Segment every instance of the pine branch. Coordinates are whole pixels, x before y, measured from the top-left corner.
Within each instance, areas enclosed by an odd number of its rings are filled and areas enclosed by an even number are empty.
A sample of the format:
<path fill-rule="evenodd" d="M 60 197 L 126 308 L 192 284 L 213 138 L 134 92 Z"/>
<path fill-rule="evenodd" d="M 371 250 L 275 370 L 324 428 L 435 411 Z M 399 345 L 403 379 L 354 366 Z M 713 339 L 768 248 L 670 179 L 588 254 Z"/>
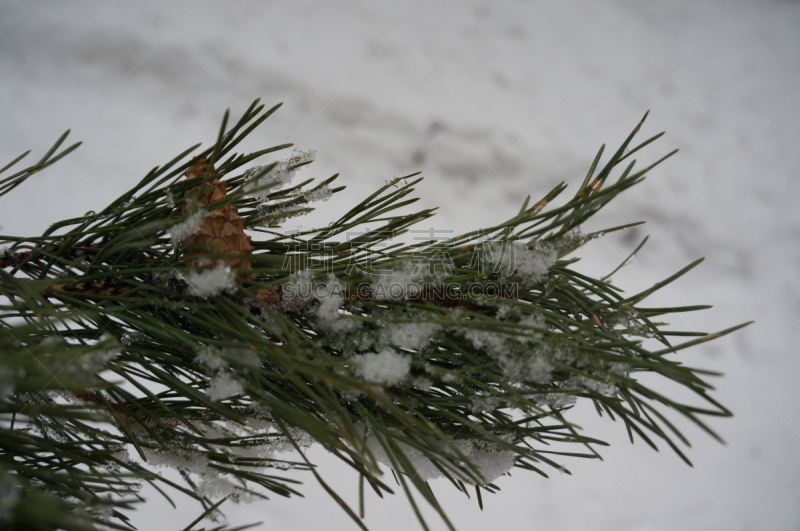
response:
<path fill-rule="evenodd" d="M 311 204 L 343 189 L 331 187 L 338 174 L 317 184 L 290 182 L 314 154 L 296 151 L 285 160 L 243 169 L 260 156 L 290 147 L 289 143 L 248 154 L 233 153 L 234 147 L 279 107 L 267 109 L 256 101 L 229 130 L 226 113 L 216 144 L 194 155 L 197 145 L 150 173 L 101 212 L 59 222 L 37 237 L 0 236 L 7 248 L 0 256 L 0 517 L 20 528 L 66 529 L 131 528 L 126 515 L 140 499 L 135 490 L 141 482 L 187 495 L 201 503 L 200 519 L 217 517 L 222 502 L 299 495 L 286 471 L 310 472 L 362 528 L 356 511 L 346 506 L 302 450 L 318 442 L 360 474 L 360 513 L 364 511 L 363 481 L 380 495 L 393 492 L 381 479 L 380 462 L 390 466 L 425 528 L 414 490 L 453 528 L 426 481 L 443 476 L 468 496 L 467 482 L 478 494 L 498 490 L 491 482 L 514 466 L 547 476 L 546 468 L 564 469 L 568 459 L 598 457 L 602 440 L 581 433 L 566 417 L 576 399 L 592 400 L 599 414 L 621 420 L 630 435 L 656 448 L 660 440 L 689 462 L 681 447 L 689 442 L 665 411 L 676 412 L 715 436 L 702 419 L 731 414 L 710 396 L 709 373 L 676 362 L 674 352 L 737 330 L 742 325 L 714 334 L 669 329 L 652 318 L 708 307 L 651 308 L 639 305 L 652 294 L 687 273 L 699 260 L 637 295 L 625 297 L 609 276 L 598 279 L 577 272 L 575 252 L 589 241 L 628 225 L 583 235 L 580 226 L 674 152 L 639 171 L 628 158 L 661 135 L 630 148 L 641 123 L 601 167 L 602 147 L 573 197 L 560 199 L 567 186 L 563 182 L 531 206 L 528 197 L 517 214 L 497 226 L 452 237 L 405 243 L 400 237 L 434 214 L 429 209 L 408 213 L 417 174 L 391 180 L 327 227 L 291 233 L 278 230 L 285 220 L 312 210 Z M 57 153 L 67 134 L 36 164 L 0 181 L 1 196 L 78 146 Z M 641 372 L 654 373 L 693 392 L 698 401 L 684 404 L 637 380 Z M 37 520 L 44 505 L 51 507 L 51 520 Z M 699 336 L 674 346 L 667 337 Z M 179 478 L 158 472 L 160 465 L 179 471 Z M 664 346 L 650 349 L 650 337 Z"/>

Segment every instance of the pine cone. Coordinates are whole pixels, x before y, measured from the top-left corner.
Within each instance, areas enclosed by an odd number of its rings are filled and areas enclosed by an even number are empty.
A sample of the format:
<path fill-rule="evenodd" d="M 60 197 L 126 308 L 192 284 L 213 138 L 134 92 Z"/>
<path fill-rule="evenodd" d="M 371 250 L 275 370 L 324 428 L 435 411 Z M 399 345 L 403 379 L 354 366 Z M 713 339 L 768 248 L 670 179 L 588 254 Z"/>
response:
<path fill-rule="evenodd" d="M 251 261 L 244 258 L 213 258 L 206 255 L 211 254 L 252 255 L 253 248 L 250 243 L 250 237 L 244 233 L 244 220 L 239 216 L 236 208 L 230 204 L 209 211 L 203 220 L 200 229 L 194 234 L 184 240 L 184 244 L 194 248 L 183 251 L 187 266 L 198 268 L 215 268 L 220 262 L 238 271 L 238 279 L 250 279 Z M 227 185 L 215 177 L 203 184 L 187 190 L 186 195 L 189 196 L 202 188 L 209 190 L 197 197 L 200 207 L 207 208 L 224 198 L 227 192 Z M 183 174 L 189 179 L 204 177 L 209 173 L 213 176 L 215 169 L 207 162 L 206 158 L 201 158 Z M 189 203 L 184 203 L 182 212 L 187 213 L 190 207 Z"/>

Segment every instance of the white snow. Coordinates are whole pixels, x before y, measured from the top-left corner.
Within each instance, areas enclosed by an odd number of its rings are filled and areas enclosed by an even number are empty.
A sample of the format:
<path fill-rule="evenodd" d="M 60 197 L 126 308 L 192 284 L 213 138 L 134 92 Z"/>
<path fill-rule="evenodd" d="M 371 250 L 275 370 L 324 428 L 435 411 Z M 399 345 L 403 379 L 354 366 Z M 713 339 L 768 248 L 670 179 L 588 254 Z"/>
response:
<path fill-rule="evenodd" d="M 441 376 L 441 381 L 445 383 L 455 383 L 459 381 L 460 380 L 459 376 L 452 372 L 447 372 L 442 375 Z"/>
<path fill-rule="evenodd" d="M 508 351 L 507 343 L 510 339 L 508 335 L 476 328 L 469 327 L 465 327 L 459 330 L 473 345 L 477 349 L 481 349 L 492 355 L 499 357 L 505 356 Z"/>
<path fill-rule="evenodd" d="M 66 379 L 87 380 L 93 379 L 106 368 L 107 364 L 120 355 L 120 345 L 113 336 L 108 333 L 104 333 L 96 344 L 92 345 L 88 351 L 78 355 L 68 365 L 55 364 L 44 362 L 50 367 L 44 367 L 52 373 L 59 374 Z M 64 339 L 54 335 L 44 339 L 42 343 L 62 343 L 66 346 Z"/>
<path fill-rule="evenodd" d="M 233 495 L 237 498 L 236 501 L 244 503 L 248 503 L 260 499 L 253 495 L 242 490 L 242 488 L 223 476 L 216 475 L 206 477 L 198 484 L 198 493 L 214 499 L 218 499 L 229 495 Z"/>
<path fill-rule="evenodd" d="M 532 313 L 522 318 L 519 322 L 519 324 L 536 329 L 543 329 L 547 327 L 544 319 L 539 313 Z M 542 336 L 540 332 L 533 330 L 527 331 L 527 335 L 517 339 L 523 342 L 530 343 L 541 340 Z"/>
<path fill-rule="evenodd" d="M 168 229 L 172 244 L 175 245 L 179 244 L 187 238 L 197 233 L 200 229 L 203 221 L 206 215 L 206 211 L 203 209 L 199 209 L 188 216 L 182 221 L 172 226 Z"/>
<path fill-rule="evenodd" d="M 268 310 L 266 308 L 262 308 L 259 314 L 259 316 L 264 324 L 265 328 L 269 331 L 276 334 L 281 334 L 281 326 Z"/>
<path fill-rule="evenodd" d="M 239 363 L 256 369 L 261 366 L 261 360 L 257 353 L 248 349 L 238 348 L 225 348 L 221 350 L 211 347 L 204 347 L 198 351 L 195 357 L 195 362 L 209 370 L 208 374 L 213 375 L 209 382 L 206 394 L 214 401 L 222 400 L 243 393 L 244 389 L 240 380 L 230 372 L 230 365 L 225 358 L 231 359 Z"/>
<path fill-rule="evenodd" d="M 554 409 L 558 409 L 570 406 L 576 403 L 576 399 L 573 395 L 566 393 L 548 393 L 541 395 L 537 403 L 541 406 L 548 406 Z"/>
<path fill-rule="evenodd" d="M 303 206 L 295 207 L 278 207 L 269 202 L 258 206 L 258 216 L 266 219 L 269 226 L 282 226 L 285 221 L 303 214 L 304 213 Z"/>
<path fill-rule="evenodd" d="M 227 367 L 229 365 L 222 358 L 218 350 L 212 347 L 206 347 L 197 352 L 194 360 L 199 364 L 213 371 L 218 371 Z"/>
<path fill-rule="evenodd" d="M 209 386 L 206 392 L 210 399 L 216 401 L 223 400 L 242 393 L 244 390 L 241 382 L 228 372 L 220 372 L 211 379 Z"/>
<path fill-rule="evenodd" d="M 800 3 L 788 0 L 675 2 L 608 0 L 565 2 L 350 1 L 253 3 L 241 11 L 217 0 L 199 3 L 157 2 L 53 3 L 41 10 L 32 2 L 7 3 L 0 21 L 0 37 L 5 60 L 0 63 L 0 166 L 30 148 L 35 151 L 20 164 L 32 164 L 66 128 L 74 129 L 67 142 L 84 141 L 77 151 L 0 199 L 0 222 L 3 234 L 39 234 L 54 222 L 102 208 L 150 170 L 198 141 L 207 147 L 215 140 L 223 110 L 230 107 L 233 121 L 256 96 L 267 105 L 286 103 L 235 150 L 243 153 L 286 142 L 319 149 L 317 161 L 300 169 L 295 180 L 342 173 L 338 182 L 349 187 L 294 224 L 322 227 L 394 176 L 423 170 L 419 207 L 442 207 L 429 224 L 457 232 L 497 223 L 516 213 L 529 192 L 534 203 L 562 179 L 575 191 L 602 142 L 612 152 L 648 108 L 652 110 L 640 138 L 666 130 L 667 135 L 636 155 L 641 165 L 678 146 L 682 151 L 589 222 L 586 232 L 642 219 L 649 223 L 590 243 L 573 269 L 602 276 L 616 267 L 647 233 L 652 236 L 635 261 L 612 278 L 630 295 L 668 276 L 701 255 L 706 262 L 652 300 L 651 305 L 714 304 L 714 310 L 669 317 L 675 328 L 714 331 L 755 318 L 758 324 L 675 357 L 688 364 L 726 373 L 712 395 L 734 411 L 735 417 L 711 420 L 728 444 L 721 446 L 688 423 L 673 418 L 694 444 L 688 453 L 696 467 L 686 467 L 665 448 L 656 454 L 644 444 L 630 445 L 623 425 L 598 418 L 591 405 L 578 404 L 567 417 L 612 444 L 601 451 L 605 461 L 564 460 L 574 476 L 541 477 L 521 470 L 498 480 L 502 493 L 484 497 L 485 511 L 440 480 L 431 485 L 459 531 L 497 527 L 522 528 L 534 521 L 541 529 L 755 529 L 799 529 L 800 426 L 798 345 L 800 196 L 798 134 L 800 119 Z M 232 525 L 264 520 L 264 528 L 352 529 L 352 523 L 314 482 L 304 481 L 302 498 L 273 500 L 227 511 Z M 367 493 L 367 527 L 387 530 L 417 528 L 415 516 L 401 495 L 381 500 Z M 149 503 L 134 514 L 139 528 L 182 528 L 197 516 L 174 510 L 148 490 Z M 327 482 L 347 495 L 357 482 L 350 469 L 316 447 L 309 453 Z"/>
<path fill-rule="evenodd" d="M 412 380 L 411 384 L 418 389 L 424 391 L 429 391 L 434 382 L 426 378 L 418 377 Z"/>
<path fill-rule="evenodd" d="M 305 193 L 304 197 L 308 202 L 312 202 L 327 201 L 332 195 L 332 191 L 328 185 L 324 184 L 318 188 Z"/>
<path fill-rule="evenodd" d="M 502 405 L 503 401 L 501 398 L 489 395 L 475 395 L 470 398 L 471 410 L 475 413 L 486 412 L 490 412 L 496 409 Z"/>
<path fill-rule="evenodd" d="M 331 295 L 320 299 L 316 312 L 319 323 L 324 329 L 331 330 L 335 330 L 339 322 L 342 320 L 338 310 L 341 306 L 342 302 L 342 298 Z"/>
<path fill-rule="evenodd" d="M 315 298 L 315 290 L 317 285 L 314 280 L 312 270 L 306 269 L 297 273 L 291 275 L 283 287 L 282 304 L 284 308 L 297 311 L 305 308 L 307 303 Z"/>
<path fill-rule="evenodd" d="M 545 383 L 549 382 L 553 367 L 548 360 L 551 349 L 540 343 L 532 343 L 534 337 L 511 335 L 474 328 L 459 330 L 472 344 L 475 348 L 484 350 L 498 361 L 504 375 L 510 382 L 524 382 Z"/>
<path fill-rule="evenodd" d="M 515 459 L 515 453 L 505 449 L 494 443 L 483 441 L 460 441 L 457 445 L 461 451 L 470 461 L 478 467 L 480 473 L 487 483 L 491 483 L 506 473 L 513 467 Z"/>
<path fill-rule="evenodd" d="M 452 442 L 465 457 L 478 467 L 480 473 L 489 484 L 510 470 L 514 463 L 515 454 L 492 442 L 465 440 L 452 440 Z M 400 441 L 395 442 L 403 452 L 416 471 L 418 477 L 424 481 L 443 477 L 442 473 L 425 454 L 416 448 Z M 376 436 L 370 432 L 367 438 L 368 447 L 378 461 L 392 468 L 391 460 Z M 452 453 L 443 444 L 437 443 L 441 452 Z"/>
<path fill-rule="evenodd" d="M 337 280 L 335 276 L 330 275 L 326 283 L 319 285 L 315 291 L 318 301 L 318 305 L 315 310 L 318 323 L 323 329 L 333 333 L 342 334 L 354 331 L 360 327 L 360 323 L 356 320 L 350 319 L 346 317 L 339 311 L 344 301 L 343 297 L 345 286 Z"/>
<path fill-rule="evenodd" d="M 443 475 L 424 454 L 413 446 L 397 441 L 398 445 L 405 455 L 416 471 L 419 478 L 424 481 L 437 478 Z M 387 466 L 392 467 L 391 460 L 378 439 L 374 434 L 370 433 L 367 437 L 367 446 L 377 461 Z"/>
<path fill-rule="evenodd" d="M 525 242 L 513 241 L 504 242 L 488 242 L 482 246 L 484 250 L 483 257 L 485 264 L 486 271 L 492 271 L 500 273 L 502 277 L 519 278 L 528 282 L 539 282 L 547 275 L 549 269 L 556 261 L 558 256 L 555 245 L 545 242 L 538 242 L 533 246 Z"/>
<path fill-rule="evenodd" d="M 429 342 L 433 336 L 442 327 L 436 323 L 424 322 L 416 322 L 414 323 L 392 323 L 385 326 L 382 330 L 384 337 L 384 341 L 405 349 L 422 350 Z"/>
<path fill-rule="evenodd" d="M 388 349 L 377 353 L 370 353 L 353 356 L 352 360 L 357 364 L 357 371 L 366 381 L 382 383 L 389 385 L 397 384 L 406 378 L 410 370 L 411 358 L 407 355 L 398 353 Z"/>
<path fill-rule="evenodd" d="M 292 151 L 292 156 L 287 159 L 277 162 L 272 168 L 268 169 L 270 165 L 257 166 L 250 169 L 244 174 L 245 180 L 249 182 L 248 186 L 253 196 L 262 200 L 266 200 L 270 194 L 277 192 L 292 181 L 299 168 L 295 168 L 296 165 L 313 161 L 316 155 L 316 151 L 312 150 L 308 150 L 304 151 L 296 149 Z"/>
<path fill-rule="evenodd" d="M 206 456 L 199 453 L 183 449 L 173 449 L 169 450 L 161 449 L 150 449 L 144 446 L 142 450 L 147 460 L 148 466 L 174 468 L 183 470 L 187 472 L 202 475 L 210 473 L 215 473 L 213 469 L 209 467 L 209 460 Z"/>
<path fill-rule="evenodd" d="M 506 376 L 511 380 L 529 381 L 537 383 L 546 383 L 550 381 L 553 367 L 540 353 L 534 350 L 528 353 L 517 356 L 508 355 L 501 357 L 501 365 Z"/>
<path fill-rule="evenodd" d="M 602 379 L 591 378 L 584 376 L 573 376 L 564 384 L 568 387 L 580 387 L 607 396 L 614 396 L 618 390 L 615 385 Z"/>
<path fill-rule="evenodd" d="M 375 300 L 400 300 L 412 298 L 418 296 L 422 293 L 422 285 L 421 283 L 424 279 L 424 268 L 410 264 L 406 264 L 396 269 L 392 270 L 376 275 L 376 279 L 372 283 L 372 295 Z"/>
<path fill-rule="evenodd" d="M 230 293 L 236 290 L 235 276 L 230 267 L 223 263 L 219 263 L 214 269 L 202 269 L 189 271 L 185 275 L 185 280 L 187 284 L 190 295 L 207 298 L 221 294 L 226 292 Z"/>

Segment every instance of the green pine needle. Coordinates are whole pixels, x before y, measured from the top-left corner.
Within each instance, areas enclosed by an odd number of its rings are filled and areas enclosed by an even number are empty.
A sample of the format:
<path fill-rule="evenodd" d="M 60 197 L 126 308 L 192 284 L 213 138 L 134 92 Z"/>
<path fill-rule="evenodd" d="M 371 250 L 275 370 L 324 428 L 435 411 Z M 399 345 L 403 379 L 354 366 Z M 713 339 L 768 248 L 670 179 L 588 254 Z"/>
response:
<path fill-rule="evenodd" d="M 713 334 L 669 329 L 652 318 L 709 308 L 702 305 L 651 308 L 640 303 L 699 264 L 701 258 L 641 293 L 625 297 L 611 279 L 643 246 L 646 239 L 610 274 L 598 280 L 578 272 L 575 253 L 591 240 L 634 223 L 583 235 L 581 225 L 672 153 L 639 171 L 626 159 L 661 136 L 655 136 L 629 149 L 641 123 L 604 164 L 602 147 L 574 196 L 556 205 L 567 184 L 561 183 L 532 206 L 528 196 L 518 213 L 502 224 L 446 239 L 405 244 L 399 237 L 435 213 L 429 209 L 409 213 L 418 174 L 392 179 L 327 227 L 291 233 L 279 230 L 284 220 L 312 211 L 312 203 L 344 188 L 331 186 L 338 174 L 316 184 L 288 182 L 311 157 L 299 151 L 282 161 L 245 169 L 256 158 L 291 147 L 290 143 L 243 155 L 231 150 L 280 106 L 267 109 L 256 100 L 230 129 L 226 112 L 215 144 L 199 152 L 196 145 L 154 170 L 101 212 L 58 222 L 36 237 L 0 236 L 0 361 L 0 521 L 21 528 L 82 530 L 99 528 L 128 529 L 141 482 L 153 485 L 169 500 L 169 491 L 183 493 L 200 503 L 199 517 L 186 529 L 218 514 L 222 502 L 300 495 L 296 474 L 310 473 L 362 529 L 365 482 L 379 495 L 394 493 L 383 481 L 379 462 L 389 466 L 425 529 L 417 494 L 453 529 L 427 481 L 442 476 L 467 495 L 471 483 L 482 509 L 482 493 L 500 490 L 491 482 L 514 466 L 543 475 L 573 458 L 596 458 L 604 442 L 583 432 L 567 418 L 576 399 L 586 400 L 656 450 L 662 442 L 689 464 L 676 416 L 682 416 L 717 438 L 703 417 L 731 415 L 710 396 L 709 372 L 684 365 L 672 354 L 737 330 L 744 324 Z M 187 240 L 206 217 L 235 208 L 253 239 L 253 255 L 232 256 Z M 319 443 L 359 474 L 359 514 L 328 485 L 303 448 Z M 2 196 L 79 146 L 61 149 L 67 131 L 38 163 L 0 180 Z M 647 371 L 691 391 L 696 400 L 686 404 L 656 391 L 637 377 Z M 184 254 L 201 250 L 209 264 L 244 258 L 252 267 L 243 271 L 188 267 Z M 226 197 L 201 209 L 197 202 L 216 177 L 228 183 Z M 216 165 L 216 171 L 189 182 L 182 173 L 203 156 Z M 695 338 L 673 346 L 668 336 Z M 0 174 L 21 161 L 27 152 L 4 167 Z M 163 473 L 161 466 L 177 470 L 180 477 Z"/>

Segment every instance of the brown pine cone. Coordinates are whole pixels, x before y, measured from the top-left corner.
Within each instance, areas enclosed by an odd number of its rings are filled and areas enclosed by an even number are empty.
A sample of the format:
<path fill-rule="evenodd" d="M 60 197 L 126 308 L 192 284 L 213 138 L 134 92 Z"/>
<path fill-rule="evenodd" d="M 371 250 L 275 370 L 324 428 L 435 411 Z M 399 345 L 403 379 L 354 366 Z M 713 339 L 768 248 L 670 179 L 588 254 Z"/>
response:
<path fill-rule="evenodd" d="M 239 216 L 236 208 L 230 204 L 210 211 L 204 218 L 198 231 L 184 240 L 183 244 L 194 247 L 183 252 L 187 267 L 214 268 L 220 263 L 224 263 L 232 269 L 238 270 L 238 279 L 250 279 L 251 261 L 244 258 L 216 258 L 206 257 L 210 254 L 251 255 L 253 248 L 250 243 L 250 238 L 244 231 L 244 220 Z M 227 192 L 227 184 L 215 178 L 186 191 L 187 197 L 203 188 L 209 189 L 198 197 L 199 206 L 207 208 L 225 197 Z M 213 175 L 215 170 L 203 157 L 190 167 L 184 174 L 188 179 L 204 177 L 209 173 Z M 184 202 L 183 213 L 187 213 L 190 205 Z"/>

